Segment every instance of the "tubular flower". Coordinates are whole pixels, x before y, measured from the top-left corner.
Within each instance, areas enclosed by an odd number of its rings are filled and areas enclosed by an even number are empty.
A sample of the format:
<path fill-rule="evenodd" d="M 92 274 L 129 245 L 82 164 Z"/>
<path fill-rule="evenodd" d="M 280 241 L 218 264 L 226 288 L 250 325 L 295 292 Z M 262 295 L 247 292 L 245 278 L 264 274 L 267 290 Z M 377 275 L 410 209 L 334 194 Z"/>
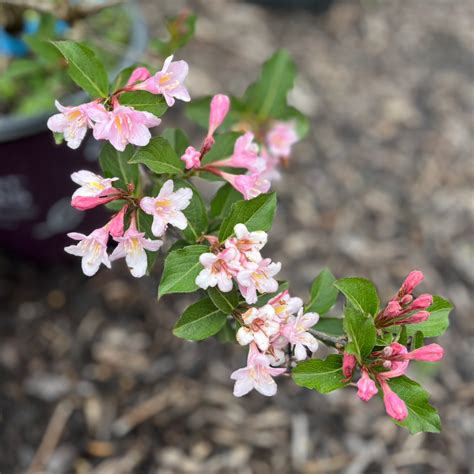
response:
<path fill-rule="evenodd" d="M 388 415 L 398 421 L 403 421 L 408 415 L 408 411 L 405 403 L 397 394 L 392 391 L 387 382 L 384 378 L 379 377 L 378 379 L 382 389 L 383 393 L 384 404 Z"/>
<path fill-rule="evenodd" d="M 368 371 L 362 368 L 362 375 L 357 384 L 358 390 L 357 394 L 361 400 L 365 402 L 369 401 L 374 395 L 378 393 L 378 390 L 375 383 L 369 376 Z"/>
<path fill-rule="evenodd" d="M 216 286 L 223 292 L 227 292 L 231 291 L 233 286 L 232 279 L 236 272 L 236 268 L 238 265 L 238 251 L 234 248 L 229 248 L 220 252 L 216 255 L 212 253 L 205 253 L 200 256 L 199 261 L 205 267 L 198 275 L 195 281 L 198 286 L 203 289 Z"/>
<path fill-rule="evenodd" d="M 109 222 L 108 227 L 109 232 L 111 236 L 115 238 L 123 236 L 124 232 L 124 223 L 125 215 L 129 206 L 125 205 L 119 212 L 115 214 Z"/>
<path fill-rule="evenodd" d="M 172 180 L 168 180 L 163 185 L 157 197 L 156 198 L 148 197 L 141 198 L 140 207 L 144 212 L 153 216 L 152 231 L 155 236 L 159 237 L 164 234 L 169 224 L 174 226 L 181 230 L 187 228 L 187 220 L 182 211 L 187 208 L 192 197 L 192 190 L 189 188 L 181 188 L 173 192 L 174 184 Z"/>
<path fill-rule="evenodd" d="M 281 322 L 286 322 L 288 318 L 298 313 L 303 306 L 303 302 L 301 298 L 297 297 L 291 297 L 287 289 L 279 294 L 269 301 L 269 304 L 273 306 L 275 310 L 275 315 L 279 318 Z"/>
<path fill-rule="evenodd" d="M 111 264 L 107 252 L 107 245 L 109 234 L 107 226 L 94 230 L 91 234 L 87 236 L 83 234 L 73 232 L 68 234 L 69 237 L 80 242 L 78 244 L 69 246 L 64 249 L 67 253 L 82 257 L 82 270 L 86 276 L 93 276 L 98 270 L 102 262 L 107 268 L 111 268 Z"/>
<path fill-rule="evenodd" d="M 272 377 L 277 376 L 286 372 L 286 368 L 277 368 L 271 367 L 269 357 L 259 351 L 256 344 L 252 343 L 250 346 L 246 367 L 237 370 L 231 374 L 231 379 L 235 380 L 234 395 L 238 397 L 245 395 L 254 389 L 263 395 L 268 396 L 272 396 L 276 394 L 277 390 L 277 386 Z"/>
<path fill-rule="evenodd" d="M 126 147 L 129 143 L 139 146 L 146 146 L 149 142 L 151 138 L 151 134 L 149 128 L 157 126 L 161 123 L 161 120 L 149 112 L 137 111 L 130 107 L 122 106 L 117 103 L 112 111 L 107 111 L 104 106 L 100 104 L 90 115 L 96 123 L 93 129 L 94 138 L 98 140 L 107 140 L 111 143 L 113 147 L 119 151 L 124 151 Z"/>
<path fill-rule="evenodd" d="M 230 100 L 228 96 L 221 94 L 216 94 L 212 99 L 210 105 L 210 112 L 208 133 L 208 137 L 212 137 L 217 129 L 224 121 L 228 113 L 230 106 Z"/>
<path fill-rule="evenodd" d="M 189 93 L 183 83 L 188 73 L 189 68 L 187 62 L 183 61 L 172 61 L 174 56 L 170 55 L 165 61 L 162 70 L 157 73 L 135 87 L 136 90 L 139 89 L 145 90 L 153 94 L 162 94 L 165 99 L 168 106 L 170 107 L 174 105 L 176 98 L 189 103 L 190 99 Z"/>
<path fill-rule="evenodd" d="M 199 168 L 200 165 L 201 153 L 198 151 L 192 146 L 188 146 L 185 151 L 185 152 L 181 157 L 180 159 L 185 162 L 185 165 L 186 169 Z"/>
<path fill-rule="evenodd" d="M 278 290 L 278 283 L 273 277 L 281 270 L 281 263 L 274 263 L 268 258 L 262 260 L 258 263 L 252 262 L 248 262 L 244 268 L 237 275 L 237 280 L 241 294 L 242 294 L 248 304 L 254 304 L 257 300 L 257 291 L 260 293 L 272 293 Z"/>
<path fill-rule="evenodd" d="M 355 356 L 346 352 L 344 352 L 343 357 L 343 361 L 342 370 L 344 375 L 347 379 L 351 379 L 355 368 L 356 366 L 356 360 Z"/>
<path fill-rule="evenodd" d="M 145 275 L 147 268 L 147 258 L 145 250 L 153 251 L 154 252 L 159 250 L 163 243 L 161 240 L 154 240 L 145 238 L 145 233 L 139 232 L 136 226 L 135 218 L 132 218 L 130 226 L 122 237 L 114 237 L 118 244 L 109 259 L 112 261 L 125 257 L 127 265 L 131 273 L 134 277 L 139 278 Z"/>
<path fill-rule="evenodd" d="M 47 122 L 47 125 L 50 130 L 57 133 L 63 133 L 67 144 L 70 148 L 75 149 L 79 147 L 87 132 L 87 128 L 92 128 L 93 124 L 89 115 L 90 111 L 98 104 L 94 102 L 78 105 L 80 106 L 63 106 L 56 99 L 55 106 L 61 112 L 50 117 Z"/>
<path fill-rule="evenodd" d="M 138 82 L 140 82 L 144 81 L 150 77 L 151 77 L 151 75 L 147 68 L 143 67 L 139 67 L 135 69 L 134 70 L 130 76 L 129 80 L 127 82 L 126 87 L 134 85 Z"/>
<path fill-rule="evenodd" d="M 267 179 L 261 178 L 260 174 L 256 173 L 249 175 L 235 175 L 218 170 L 216 174 L 222 177 L 227 181 L 238 191 L 243 195 L 245 200 L 249 200 L 269 191 L 271 184 Z"/>
<path fill-rule="evenodd" d="M 266 140 L 270 153 L 276 157 L 286 158 L 290 156 L 291 152 L 291 148 L 299 139 L 298 135 L 293 124 L 284 122 L 278 122 L 267 132 Z"/>
<path fill-rule="evenodd" d="M 225 244 L 226 248 L 235 247 L 246 260 L 258 263 L 262 258 L 259 251 L 264 247 L 267 241 L 267 233 L 263 231 L 259 231 L 249 232 L 247 228 L 244 224 L 237 224 L 234 228 L 235 237 L 226 240 Z"/>
<path fill-rule="evenodd" d="M 275 312 L 272 306 L 268 304 L 260 308 L 251 308 L 242 315 L 244 326 L 240 327 L 236 335 L 237 341 L 242 345 L 246 345 L 252 342 L 255 342 L 260 351 L 265 352 L 269 349 L 271 338 L 278 334 L 280 328 L 280 324 L 275 318 Z"/>

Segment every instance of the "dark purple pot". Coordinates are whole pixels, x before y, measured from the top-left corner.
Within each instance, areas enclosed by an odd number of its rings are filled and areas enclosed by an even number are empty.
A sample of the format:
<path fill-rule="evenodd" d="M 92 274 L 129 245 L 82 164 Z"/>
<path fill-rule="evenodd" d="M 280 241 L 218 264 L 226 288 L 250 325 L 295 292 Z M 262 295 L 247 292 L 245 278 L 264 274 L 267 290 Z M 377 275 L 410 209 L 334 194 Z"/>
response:
<path fill-rule="evenodd" d="M 97 159 L 99 146 L 93 139 L 86 140 L 79 150 L 71 150 L 64 144 L 60 146 L 55 144 L 52 134 L 46 127 L 47 118 L 56 111 L 52 111 L 33 117 L 0 117 L 0 245 L 3 250 L 40 262 L 58 262 L 68 257 L 62 248 L 73 242 L 65 235 L 72 230 L 86 234 L 94 228 L 103 224 L 107 216 L 103 210 L 78 211 L 70 207 L 70 197 L 78 186 L 69 179 L 72 172 L 82 169 L 98 171 Z M 132 1 L 128 8 L 132 22 L 130 42 L 122 60 L 110 76 L 114 77 L 122 69 L 137 61 L 145 51 L 148 37 L 146 24 L 135 4 Z M 63 101 L 67 104 L 83 102 L 85 98 L 81 93 Z"/>

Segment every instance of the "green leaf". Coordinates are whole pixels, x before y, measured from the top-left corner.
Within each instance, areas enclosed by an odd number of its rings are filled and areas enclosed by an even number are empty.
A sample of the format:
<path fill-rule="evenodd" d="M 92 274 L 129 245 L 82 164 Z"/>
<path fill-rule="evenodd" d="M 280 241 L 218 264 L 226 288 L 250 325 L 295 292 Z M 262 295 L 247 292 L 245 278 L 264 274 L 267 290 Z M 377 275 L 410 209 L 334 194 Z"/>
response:
<path fill-rule="evenodd" d="M 341 336 L 345 334 L 343 327 L 343 319 L 334 317 L 321 317 L 316 325 L 313 327 L 314 329 L 329 335 L 336 336 Z"/>
<path fill-rule="evenodd" d="M 50 64 L 58 64 L 59 60 L 63 57 L 59 50 L 49 41 L 36 36 L 28 35 L 24 35 L 22 39 L 36 55 L 41 59 Z"/>
<path fill-rule="evenodd" d="M 152 94 L 146 91 L 135 91 L 131 92 L 125 92 L 121 94 L 119 100 L 121 105 L 134 108 L 135 110 L 148 112 L 158 117 L 162 116 L 167 111 L 167 105 L 165 100 L 162 95 Z"/>
<path fill-rule="evenodd" d="M 105 143 L 102 148 L 99 159 L 100 164 L 104 177 L 108 178 L 117 177 L 120 179 L 114 183 L 115 187 L 126 189 L 128 184 L 132 182 L 137 189 L 139 182 L 139 174 L 138 165 L 129 164 L 129 160 L 133 154 L 133 147 L 129 144 L 123 152 L 118 151 L 109 143 Z"/>
<path fill-rule="evenodd" d="M 342 388 L 347 384 L 344 380 L 344 376 L 342 370 L 342 356 L 335 354 L 328 356 L 325 360 L 319 359 L 311 359 L 300 363 L 292 370 L 292 378 L 297 385 L 307 388 L 315 390 L 323 394 Z"/>
<path fill-rule="evenodd" d="M 168 19 L 167 18 L 166 25 L 169 35 L 169 39 L 165 41 L 158 39 L 153 39 L 149 42 L 152 49 L 156 49 L 161 56 L 166 57 L 174 53 L 178 49 L 186 45 L 193 36 L 194 35 L 196 20 L 197 19 L 195 15 L 188 12 L 182 12 L 175 16 Z"/>
<path fill-rule="evenodd" d="M 72 41 L 57 41 L 52 42 L 61 53 L 68 64 L 68 74 L 78 86 L 85 90 L 92 98 L 99 97 L 108 98 L 109 85 L 107 73 L 105 67 L 95 54 L 93 50 L 83 44 Z"/>
<path fill-rule="evenodd" d="M 413 434 L 420 432 L 440 432 L 441 428 L 441 424 L 439 416 L 435 408 L 430 405 L 428 392 L 423 389 L 419 384 L 405 376 L 401 376 L 393 379 L 389 379 L 388 382 L 393 391 L 398 394 L 401 399 L 406 403 L 408 411 L 408 416 L 404 421 L 395 423 L 406 428 Z"/>
<path fill-rule="evenodd" d="M 245 224 L 249 231 L 268 231 L 272 225 L 276 209 L 276 193 L 263 194 L 253 199 L 246 201 L 238 201 L 232 205 L 230 213 L 224 218 L 219 231 L 219 241 L 223 241 L 233 234 L 235 225 L 239 223 Z"/>
<path fill-rule="evenodd" d="M 399 341 L 397 342 L 406 347 L 408 339 L 407 330 L 405 325 L 402 325 L 401 328 L 398 340 Z"/>
<path fill-rule="evenodd" d="M 142 163 L 155 173 L 160 174 L 169 174 L 173 175 L 182 173 L 184 169 L 184 163 L 177 155 L 167 140 L 161 137 L 155 137 L 150 140 L 149 144 L 143 147 L 139 147 L 129 161 L 129 163 Z"/>
<path fill-rule="evenodd" d="M 236 330 L 231 321 L 227 320 L 223 327 L 222 328 L 216 335 L 217 338 L 219 342 L 228 343 L 235 343 L 236 341 Z"/>
<path fill-rule="evenodd" d="M 236 289 L 234 288 L 229 292 L 224 293 L 216 287 L 207 289 L 208 294 L 214 305 L 222 311 L 227 315 L 232 314 L 233 310 L 238 306 L 239 302 L 239 295 Z"/>
<path fill-rule="evenodd" d="M 202 340 L 214 335 L 220 331 L 226 322 L 227 318 L 226 314 L 219 309 L 215 307 L 210 298 L 204 298 L 188 307 L 181 316 L 177 322 L 173 330 L 173 334 L 178 337 L 190 340 Z"/>
<path fill-rule="evenodd" d="M 314 280 L 311 289 L 311 298 L 305 308 L 305 312 L 315 312 L 322 316 L 329 311 L 335 304 L 338 294 L 338 289 L 334 286 L 335 278 L 328 268 L 324 268 Z"/>
<path fill-rule="evenodd" d="M 448 301 L 438 296 L 434 296 L 432 305 L 426 310 L 430 312 L 430 317 L 425 321 L 421 323 L 407 325 L 407 335 L 414 335 L 417 331 L 422 331 L 425 337 L 436 337 L 442 335 L 447 329 L 449 325 L 449 315 L 453 308 L 453 305 Z"/>
<path fill-rule="evenodd" d="M 210 206 L 210 217 L 214 219 L 219 218 L 226 216 L 229 212 L 233 203 L 237 201 L 243 200 L 243 196 L 228 183 L 226 184 L 219 188 L 219 189 L 212 200 Z"/>
<path fill-rule="evenodd" d="M 424 333 L 421 331 L 417 331 L 414 335 L 412 341 L 411 350 L 414 350 L 419 348 L 423 346 L 424 344 Z"/>
<path fill-rule="evenodd" d="M 338 280 L 335 282 L 335 286 L 344 294 L 348 302 L 358 310 L 369 314 L 375 316 L 378 312 L 379 305 L 380 303 L 376 288 L 371 281 L 361 278 L 350 277 Z"/>
<path fill-rule="evenodd" d="M 346 347 L 346 351 L 356 356 L 359 362 L 362 362 L 364 358 L 370 354 L 376 342 L 376 330 L 373 318 L 353 307 L 347 306 L 344 311 L 344 318 L 343 323 L 344 329 L 350 340 Z"/>
<path fill-rule="evenodd" d="M 175 151 L 178 156 L 182 156 L 185 152 L 185 151 L 189 144 L 189 140 L 186 134 L 183 130 L 175 128 L 166 128 L 162 134 L 162 137 L 166 139 L 170 144 Z"/>
<path fill-rule="evenodd" d="M 163 295 L 173 293 L 188 293 L 196 291 L 198 287 L 195 282 L 197 276 L 203 268 L 199 260 L 199 256 L 204 253 L 209 251 L 209 247 L 202 245 L 192 245 L 170 252 L 165 260 L 163 272 L 160 283 L 158 293 L 158 298 L 161 298 Z"/>
<path fill-rule="evenodd" d="M 238 132 L 229 132 L 220 134 L 215 137 L 215 142 L 211 149 L 205 156 L 202 161 L 203 165 L 209 164 L 215 161 L 222 160 L 230 157 L 233 153 L 235 142 L 242 134 Z"/>
<path fill-rule="evenodd" d="M 151 229 L 153 220 L 153 216 L 149 215 L 145 213 L 140 209 L 138 209 L 137 216 L 137 226 L 140 232 L 144 232 L 146 237 L 150 239 L 156 240 L 158 238 L 152 233 Z M 149 274 L 153 267 L 156 261 L 158 255 L 158 251 L 154 252 L 146 250 L 147 260 L 147 274 Z"/>
<path fill-rule="evenodd" d="M 256 113 L 260 119 L 281 115 L 286 110 L 286 96 L 290 89 L 292 89 L 296 73 L 296 69 L 295 65 L 287 51 L 283 50 L 279 50 L 268 60 L 264 63 L 260 78 L 248 88 L 244 95 L 243 99 L 250 110 Z"/>
<path fill-rule="evenodd" d="M 208 226 L 208 221 L 206 208 L 198 190 L 188 181 L 180 180 L 175 180 L 175 189 L 185 188 L 183 187 L 191 188 L 193 192 L 192 198 L 187 208 L 183 210 L 183 212 L 187 219 L 188 223 L 187 227 L 183 230 L 180 231 L 186 240 L 194 244 L 202 235 L 206 233 Z"/>

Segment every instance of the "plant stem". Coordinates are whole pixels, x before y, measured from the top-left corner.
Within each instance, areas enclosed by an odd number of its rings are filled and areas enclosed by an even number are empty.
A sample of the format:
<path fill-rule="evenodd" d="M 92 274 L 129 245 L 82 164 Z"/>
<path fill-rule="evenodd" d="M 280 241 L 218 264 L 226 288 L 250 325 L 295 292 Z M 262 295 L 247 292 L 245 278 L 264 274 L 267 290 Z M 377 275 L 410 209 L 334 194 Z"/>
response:
<path fill-rule="evenodd" d="M 327 345 L 335 348 L 342 351 L 347 343 L 347 339 L 344 337 L 338 337 L 330 336 L 322 332 L 313 329 L 309 329 L 309 332 L 317 339 Z"/>

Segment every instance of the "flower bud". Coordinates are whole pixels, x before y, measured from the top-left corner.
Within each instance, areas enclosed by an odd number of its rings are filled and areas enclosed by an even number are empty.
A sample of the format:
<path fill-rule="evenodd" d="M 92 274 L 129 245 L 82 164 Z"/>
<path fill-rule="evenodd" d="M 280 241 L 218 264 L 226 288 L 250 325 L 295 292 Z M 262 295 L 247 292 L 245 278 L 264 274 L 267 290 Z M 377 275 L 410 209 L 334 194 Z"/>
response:
<path fill-rule="evenodd" d="M 392 391 L 387 382 L 383 379 L 379 379 L 383 392 L 384 403 L 387 414 L 391 417 L 398 421 L 403 421 L 408 415 L 408 411 L 405 403 L 397 394 Z"/>
<path fill-rule="evenodd" d="M 91 209 L 96 207 L 100 205 L 108 203 L 119 198 L 119 190 L 111 191 L 114 194 L 106 196 L 77 196 L 72 198 L 71 202 L 71 206 L 78 210 L 83 211 Z"/>
<path fill-rule="evenodd" d="M 351 378 L 354 370 L 356 366 L 356 359 L 354 355 L 344 352 L 342 369 L 343 373 L 346 378 Z"/>
<path fill-rule="evenodd" d="M 369 376 L 367 370 L 362 370 L 362 376 L 357 383 L 358 390 L 357 394 L 361 400 L 366 402 L 370 400 L 378 391 L 375 383 Z"/>
<path fill-rule="evenodd" d="M 412 293 L 416 286 L 417 286 L 423 281 L 424 277 L 423 273 L 420 271 L 411 271 L 406 278 L 400 289 L 399 294 L 402 296 L 407 295 Z"/>
<path fill-rule="evenodd" d="M 404 295 L 399 301 L 399 302 L 401 306 L 405 306 L 409 304 L 413 301 L 413 296 L 411 295 Z"/>
<path fill-rule="evenodd" d="M 188 146 L 185 151 L 185 153 L 181 156 L 181 160 L 185 162 L 185 165 L 186 169 L 190 169 L 199 167 L 200 165 L 201 153 L 191 146 Z"/>
<path fill-rule="evenodd" d="M 424 310 L 431 306 L 433 302 L 433 298 L 432 295 L 428 294 L 423 294 L 417 298 L 413 301 L 408 309 L 411 310 Z"/>
<path fill-rule="evenodd" d="M 399 302 L 394 300 L 391 300 L 387 305 L 382 315 L 389 318 L 393 318 L 399 316 L 402 312 L 402 307 L 401 307 Z"/>
<path fill-rule="evenodd" d="M 109 232 L 112 237 L 119 237 L 123 236 L 124 230 L 124 219 L 128 206 L 126 205 L 116 214 L 115 214 L 109 222 L 109 226 L 108 228 Z"/>
<path fill-rule="evenodd" d="M 150 72 L 144 67 L 139 67 L 135 69 L 134 69 L 126 85 L 127 87 L 135 84 L 135 83 L 143 81 L 147 79 L 151 76 Z"/>
<path fill-rule="evenodd" d="M 420 311 L 402 321 L 398 321 L 397 324 L 415 324 L 420 323 L 425 321 L 429 318 L 430 314 L 428 311 Z"/>
<path fill-rule="evenodd" d="M 212 136 L 217 128 L 222 124 L 225 118 L 228 113 L 230 105 L 230 100 L 228 96 L 222 94 L 218 94 L 213 97 L 210 106 L 210 110 L 209 127 L 208 136 Z"/>
<path fill-rule="evenodd" d="M 444 355 L 444 351 L 442 347 L 435 343 L 433 343 L 415 350 L 404 356 L 409 359 L 427 362 L 436 362 L 442 359 Z"/>

